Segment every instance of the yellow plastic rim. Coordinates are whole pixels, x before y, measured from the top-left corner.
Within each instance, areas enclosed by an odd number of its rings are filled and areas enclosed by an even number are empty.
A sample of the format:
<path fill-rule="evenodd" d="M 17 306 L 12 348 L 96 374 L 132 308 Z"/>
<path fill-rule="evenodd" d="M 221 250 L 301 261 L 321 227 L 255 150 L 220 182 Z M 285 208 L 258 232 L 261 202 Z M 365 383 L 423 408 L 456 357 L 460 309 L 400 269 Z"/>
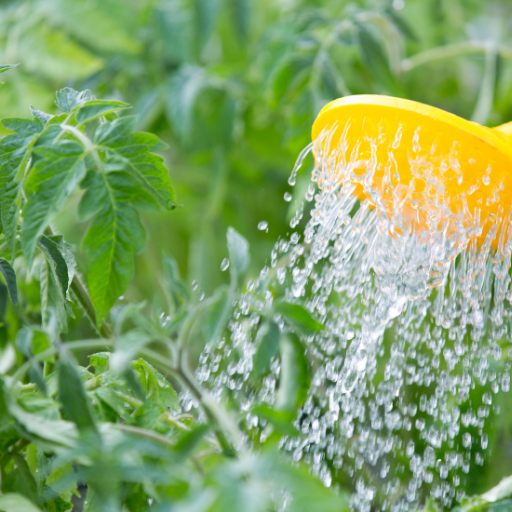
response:
<path fill-rule="evenodd" d="M 384 187 L 389 177 L 390 165 L 399 177 L 398 186 L 407 191 L 414 209 L 429 195 L 446 204 L 456 214 L 468 210 L 472 216 L 478 209 L 482 220 L 500 213 L 500 206 L 507 212 L 512 204 L 512 147 L 510 135 L 512 125 L 508 124 L 492 129 L 479 125 L 437 108 L 413 101 L 393 97 L 373 95 L 356 95 L 338 99 L 325 106 L 319 114 L 312 128 L 312 139 L 317 139 L 323 131 L 337 126 L 329 144 L 329 151 L 338 161 L 343 158 L 346 162 L 361 162 L 361 167 L 372 158 L 371 140 L 379 140 L 376 157 L 378 164 L 373 180 L 375 188 Z M 340 145 L 340 139 L 345 129 L 344 145 Z M 400 128 L 401 138 L 397 145 L 397 134 Z M 359 193 L 365 195 L 360 188 Z"/>

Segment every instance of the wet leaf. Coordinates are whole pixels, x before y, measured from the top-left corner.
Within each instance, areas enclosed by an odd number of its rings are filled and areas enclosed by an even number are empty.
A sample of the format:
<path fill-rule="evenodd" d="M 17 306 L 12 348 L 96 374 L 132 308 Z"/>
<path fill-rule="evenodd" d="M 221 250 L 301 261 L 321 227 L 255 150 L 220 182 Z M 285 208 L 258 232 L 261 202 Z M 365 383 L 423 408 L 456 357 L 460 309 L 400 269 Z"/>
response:
<path fill-rule="evenodd" d="M 321 331 L 325 328 L 321 323 L 314 319 L 307 309 L 298 304 L 283 301 L 275 302 L 274 308 L 274 312 L 283 316 L 285 320 L 295 327 L 296 327 L 301 331 L 307 334 Z"/>

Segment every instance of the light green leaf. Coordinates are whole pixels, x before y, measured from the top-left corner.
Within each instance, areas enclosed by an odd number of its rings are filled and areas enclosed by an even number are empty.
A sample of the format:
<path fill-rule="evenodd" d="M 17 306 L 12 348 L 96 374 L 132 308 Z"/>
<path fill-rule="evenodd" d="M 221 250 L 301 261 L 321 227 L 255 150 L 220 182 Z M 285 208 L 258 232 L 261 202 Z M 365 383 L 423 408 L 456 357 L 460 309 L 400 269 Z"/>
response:
<path fill-rule="evenodd" d="M 34 108 L 33 106 L 30 106 L 30 110 L 33 117 L 39 120 L 44 124 L 46 124 L 53 116 L 42 111 Z"/>
<path fill-rule="evenodd" d="M 16 275 L 14 270 L 8 261 L 3 258 L 0 258 L 0 271 L 5 279 L 11 300 L 14 305 L 18 304 L 17 303 L 17 288 Z"/>
<path fill-rule="evenodd" d="M 310 383 L 308 360 L 304 348 L 298 336 L 292 333 L 287 333 L 281 340 L 280 346 L 282 359 L 280 380 L 276 400 L 275 407 L 277 410 L 286 411 L 290 413 L 295 413 L 300 406 L 305 402 Z"/>
<path fill-rule="evenodd" d="M 219 287 L 215 292 L 214 297 L 215 301 L 205 312 L 202 319 L 202 325 L 205 342 L 208 343 L 216 339 L 221 335 L 229 320 L 232 308 L 232 304 L 227 287 Z"/>
<path fill-rule="evenodd" d="M 503 499 L 512 496 L 512 475 L 501 480 L 499 484 L 491 489 L 485 493 L 481 495 L 481 498 L 486 501 L 492 503 Z"/>
<path fill-rule="evenodd" d="M 300 305 L 283 301 L 279 301 L 274 304 L 274 312 L 281 315 L 292 325 L 307 334 L 318 332 L 324 329 L 324 327 L 321 323 L 314 319 L 307 309 Z"/>
<path fill-rule="evenodd" d="M 63 30 L 54 26 L 50 26 L 47 22 L 42 21 L 35 25 L 20 38 L 18 45 L 18 50 L 23 57 L 23 66 L 25 70 L 48 78 L 55 82 L 60 83 L 75 79 L 85 78 L 98 71 L 103 65 L 102 59 L 90 53 L 85 47 L 80 45 Z"/>
<path fill-rule="evenodd" d="M 13 65 L 0 65 L 0 73 L 6 72 L 7 71 L 19 65 L 17 64 Z"/>
<path fill-rule="evenodd" d="M 58 364 L 58 379 L 59 399 L 62 404 L 67 417 L 76 424 L 79 430 L 91 430 L 97 433 L 95 422 L 92 413 L 90 403 L 85 391 L 81 377 L 73 365 L 67 360 L 61 359 Z"/>
<path fill-rule="evenodd" d="M 165 290 L 169 297 L 175 312 L 179 310 L 181 306 L 185 304 L 189 298 L 190 294 L 188 289 L 180 276 L 179 269 L 176 260 L 170 256 L 164 255 L 163 260 L 163 272 L 166 285 Z"/>
<path fill-rule="evenodd" d="M 0 197 L 1 219 L 9 251 L 14 254 L 15 243 L 17 230 L 19 207 L 20 184 L 29 158 L 31 149 L 38 136 L 43 129 L 43 125 L 39 120 L 5 119 L 1 123 L 5 129 L 14 132 L 0 139 Z"/>
<path fill-rule="evenodd" d="M 29 500 L 20 494 L 16 493 L 7 493 L 0 496 L 0 508 L 6 512 L 41 512 L 41 509 L 39 508 Z"/>
<path fill-rule="evenodd" d="M 129 104 L 118 101 L 108 100 L 99 100 L 95 99 L 83 103 L 76 107 L 77 113 L 76 111 L 75 117 L 78 123 L 82 124 L 102 116 L 105 116 L 114 112 L 126 109 L 131 108 Z"/>
<path fill-rule="evenodd" d="M 151 401 L 166 407 L 170 407 L 177 411 L 179 410 L 179 403 L 176 393 L 168 380 L 146 361 L 142 359 L 139 359 L 132 363 L 132 367 L 136 374 L 143 390 L 146 400 Z"/>
<path fill-rule="evenodd" d="M 247 268 L 250 262 L 249 247 L 248 241 L 231 227 L 229 227 L 227 233 L 227 242 L 229 254 L 230 265 L 230 269 L 238 275 L 243 274 Z"/>
<path fill-rule="evenodd" d="M 220 0 L 195 0 L 195 4 L 197 19 L 198 36 L 202 47 L 207 42 L 214 28 L 218 16 L 220 5 Z"/>
<path fill-rule="evenodd" d="M 24 211 L 24 220 L 21 235 L 21 244 L 27 263 L 31 266 L 37 241 L 53 218 L 58 213 L 85 175 L 84 156 L 82 146 L 76 142 L 67 140 L 62 140 L 52 145 L 38 147 L 34 150 L 40 158 L 36 163 L 26 183 L 26 191 L 28 195 L 28 201 Z"/>
<path fill-rule="evenodd" d="M 275 429 L 283 434 L 291 436 L 296 436 L 300 434 L 293 424 L 295 417 L 291 412 L 275 410 L 265 405 L 259 405 L 251 408 L 251 413 L 267 421 L 275 427 Z"/>

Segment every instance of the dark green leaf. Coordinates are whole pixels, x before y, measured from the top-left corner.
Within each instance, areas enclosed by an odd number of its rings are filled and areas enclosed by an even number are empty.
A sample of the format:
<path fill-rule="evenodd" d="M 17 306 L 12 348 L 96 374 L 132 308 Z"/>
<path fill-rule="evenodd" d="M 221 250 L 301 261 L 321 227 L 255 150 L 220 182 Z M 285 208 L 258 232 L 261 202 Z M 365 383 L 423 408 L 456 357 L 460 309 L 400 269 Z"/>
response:
<path fill-rule="evenodd" d="M 50 266 L 56 282 L 59 286 L 63 299 L 66 300 L 69 282 L 69 280 L 67 264 L 56 243 L 46 236 L 42 235 L 39 239 L 39 246 L 43 252 Z"/>
<path fill-rule="evenodd" d="M 25 209 L 21 237 L 22 250 L 30 267 L 32 263 L 35 247 L 38 240 L 47 226 L 64 205 L 67 200 L 85 175 L 84 156 L 82 146 L 76 142 L 67 140 L 62 140 L 49 146 L 40 146 L 34 150 L 41 158 L 35 165 L 26 183 L 26 190 L 28 194 L 28 202 Z"/>
<path fill-rule="evenodd" d="M 248 0 L 230 0 L 232 16 L 233 18 L 233 24 L 236 30 L 238 36 L 242 41 L 246 41 L 249 31 L 250 11 L 249 4 Z"/>
<path fill-rule="evenodd" d="M 195 0 L 195 4 L 197 19 L 198 35 L 202 47 L 208 40 L 211 34 L 218 16 L 220 4 L 220 0 Z"/>
<path fill-rule="evenodd" d="M 267 421 L 273 425 L 275 429 L 285 435 L 294 436 L 299 435 L 299 432 L 293 424 L 295 417 L 292 413 L 285 411 L 281 411 L 275 410 L 265 405 L 259 405 L 251 408 L 251 413 Z"/>
<path fill-rule="evenodd" d="M 259 378 L 269 370 L 271 361 L 279 352 L 279 342 L 281 333 L 278 326 L 275 322 L 271 322 L 268 324 L 264 324 L 260 329 L 257 336 L 257 346 L 256 353 L 253 360 L 253 371 L 255 378 Z"/>
<path fill-rule="evenodd" d="M 95 99 L 80 103 L 76 108 L 75 118 L 80 125 L 99 117 L 108 115 L 117 111 L 132 108 L 129 104 L 118 101 L 106 100 L 97 100 Z"/>
<path fill-rule="evenodd" d="M 307 309 L 300 305 L 283 301 L 279 301 L 274 304 L 274 312 L 283 316 L 285 320 L 289 322 L 293 326 L 297 328 L 301 331 L 307 334 L 321 331 L 325 328 L 321 323 L 314 319 Z"/>
<path fill-rule="evenodd" d="M 13 457 L 16 465 L 17 479 L 16 477 L 17 482 L 13 489 L 22 494 L 32 502 L 40 506 L 41 502 L 40 498 L 38 494 L 37 484 L 24 458 L 20 454 L 15 454 Z"/>
<path fill-rule="evenodd" d="M 310 383 L 308 360 L 304 348 L 298 336 L 292 333 L 288 333 L 282 337 L 280 345 L 282 358 L 280 379 L 275 406 L 276 410 L 286 411 L 290 413 L 295 414 L 298 408 L 305 403 Z"/>
<path fill-rule="evenodd" d="M 62 404 L 67 417 L 76 424 L 79 430 L 89 430 L 96 431 L 96 428 L 89 401 L 84 388 L 82 380 L 74 365 L 65 359 L 61 359 L 58 364 L 58 375 L 59 399 Z"/>
<path fill-rule="evenodd" d="M 0 508 L 6 512 L 41 512 L 41 509 L 35 505 L 29 500 L 20 494 L 16 493 L 8 493 L 0 496 Z"/>
<path fill-rule="evenodd" d="M 31 149 L 38 136 L 43 129 L 43 124 L 38 120 L 31 121 L 19 119 L 3 119 L 2 124 L 5 129 L 14 132 L 0 139 L 0 195 L 1 217 L 3 228 L 10 253 L 14 255 L 18 221 L 20 186 L 30 155 Z"/>
<path fill-rule="evenodd" d="M 166 407 L 170 407 L 177 411 L 180 407 L 176 393 L 167 379 L 148 363 L 142 359 L 139 359 L 132 364 L 132 367 L 136 373 L 147 401 L 151 401 Z"/>
<path fill-rule="evenodd" d="M 248 241 L 231 227 L 229 227 L 227 233 L 227 242 L 229 254 L 230 266 L 231 271 L 238 275 L 243 274 L 247 268 L 250 262 L 249 247 Z"/>
<path fill-rule="evenodd" d="M 135 117 L 122 117 L 110 123 L 105 123 L 99 127 L 95 134 L 94 141 L 106 151 L 108 155 L 104 164 L 107 169 L 111 167 L 117 170 L 121 168 L 132 175 L 140 187 L 148 194 L 162 207 L 169 210 L 176 206 L 174 190 L 171 183 L 167 169 L 164 164 L 163 158 L 151 152 L 160 151 L 167 147 L 157 136 L 147 133 L 132 133 L 135 121 Z"/>
<path fill-rule="evenodd" d="M 17 288 L 16 275 L 14 270 L 8 261 L 3 258 L 0 258 L 0 271 L 5 279 L 11 300 L 14 305 L 18 304 L 17 303 Z"/>
<path fill-rule="evenodd" d="M 385 13 L 396 27 L 403 35 L 403 36 L 412 41 L 418 42 L 418 38 L 411 26 L 397 11 L 397 10 L 391 7 L 385 7 Z"/>

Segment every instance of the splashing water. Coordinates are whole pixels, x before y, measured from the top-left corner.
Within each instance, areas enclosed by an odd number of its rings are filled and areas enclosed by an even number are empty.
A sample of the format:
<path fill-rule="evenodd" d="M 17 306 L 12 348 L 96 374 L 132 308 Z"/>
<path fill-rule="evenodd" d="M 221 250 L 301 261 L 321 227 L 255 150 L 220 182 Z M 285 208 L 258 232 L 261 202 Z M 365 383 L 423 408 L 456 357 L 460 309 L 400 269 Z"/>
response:
<path fill-rule="evenodd" d="M 353 508 L 365 512 L 374 509 L 398 511 L 414 510 L 430 495 L 446 508 L 463 497 L 462 480 L 472 464 L 482 464 L 488 440 L 483 430 L 486 419 L 496 411 L 495 394 L 509 390 L 509 366 L 502 349 L 510 344 L 512 293 L 509 274 L 512 246 L 512 213 L 499 207 L 500 183 L 491 186 L 492 169 L 488 166 L 482 181 L 461 176 L 456 140 L 449 155 L 436 156 L 434 144 L 423 144 L 421 127 L 405 129 L 400 123 L 391 134 L 369 127 L 363 140 L 350 139 L 350 122 L 325 132 L 302 152 L 288 183 L 294 186 L 298 170 L 311 150 L 315 159 L 311 185 L 289 225 L 295 229 L 304 217 L 305 209 L 311 210 L 302 234 L 294 231 L 288 240 L 278 240 L 271 254 L 271 269 L 266 267 L 240 300 L 231 323 L 231 337 L 206 346 L 197 375 L 220 399 L 227 391 L 241 397 L 244 411 L 257 404 L 275 405 L 281 364 L 277 355 L 259 390 L 249 380 L 256 348 L 256 334 L 261 315 L 270 310 L 276 288 L 283 287 L 287 302 L 299 302 L 324 323 L 325 330 L 307 336 L 307 352 L 315 374 L 304 406 L 300 409 L 295 424 L 301 435 L 283 437 L 282 447 L 295 461 L 306 460 L 327 486 L 348 476 L 354 483 Z M 393 151 L 406 143 L 411 182 L 403 184 Z M 264 422 L 248 412 L 246 426 L 265 437 Z M 456 200 L 447 198 L 445 185 L 455 179 L 459 192 Z M 480 220 L 479 206 L 496 204 L 495 212 Z M 475 386 L 486 386 L 481 404 L 471 399 Z M 287 329 L 279 315 L 274 318 L 281 330 Z M 483 188 L 490 190 L 489 199 L 478 195 Z M 476 198 L 470 211 L 468 195 Z"/>

